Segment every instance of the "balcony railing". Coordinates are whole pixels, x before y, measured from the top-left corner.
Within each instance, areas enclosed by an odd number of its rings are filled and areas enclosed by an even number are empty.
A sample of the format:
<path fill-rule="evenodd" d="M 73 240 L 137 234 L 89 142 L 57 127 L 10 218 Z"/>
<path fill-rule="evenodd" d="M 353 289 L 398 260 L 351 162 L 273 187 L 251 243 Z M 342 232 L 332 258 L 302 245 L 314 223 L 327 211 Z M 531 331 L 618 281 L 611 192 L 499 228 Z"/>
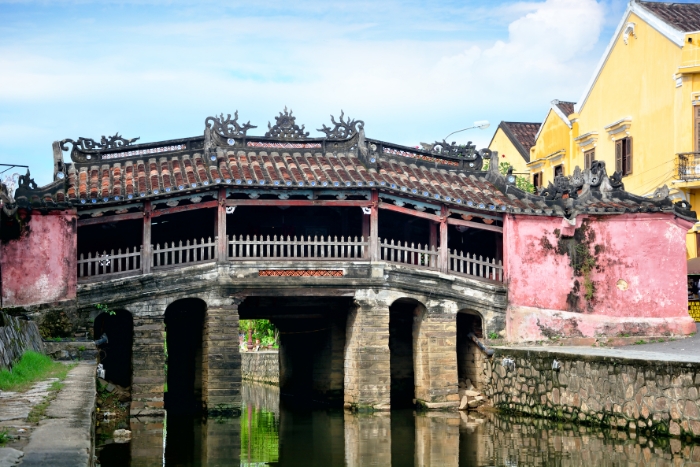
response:
<path fill-rule="evenodd" d="M 369 250 L 369 240 L 363 237 L 357 237 L 351 238 L 339 237 L 309 236 L 300 238 L 287 236 L 260 237 L 253 235 L 252 240 L 249 235 L 234 236 L 228 238 L 227 253 L 228 259 L 233 261 L 263 259 L 270 260 L 328 260 L 332 259 L 355 260 L 366 258 Z"/>
<path fill-rule="evenodd" d="M 138 246 L 131 249 L 97 253 L 81 254 L 78 260 L 78 278 L 83 281 L 138 274 L 151 269 L 158 270 L 215 262 L 266 261 L 294 261 L 371 262 L 371 240 L 366 237 L 294 236 L 234 236 L 228 236 L 219 251 L 218 237 L 157 244 L 150 248 L 150 255 Z M 441 250 L 437 247 L 387 239 L 378 239 L 376 258 L 381 261 L 423 269 L 436 270 L 458 275 L 499 282 L 505 280 L 502 261 L 448 250 L 445 256 L 447 264 L 442 264 Z"/>
<path fill-rule="evenodd" d="M 681 153 L 677 154 L 676 167 L 678 178 L 685 181 L 691 181 L 700 180 L 700 152 L 688 152 L 686 153 Z"/>

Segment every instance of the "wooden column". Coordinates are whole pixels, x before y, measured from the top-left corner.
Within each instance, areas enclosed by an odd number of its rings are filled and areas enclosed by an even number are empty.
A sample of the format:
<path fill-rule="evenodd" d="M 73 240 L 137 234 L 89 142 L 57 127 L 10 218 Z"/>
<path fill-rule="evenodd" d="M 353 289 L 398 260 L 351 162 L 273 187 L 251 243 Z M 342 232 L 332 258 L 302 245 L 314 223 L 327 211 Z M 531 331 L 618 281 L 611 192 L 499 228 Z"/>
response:
<path fill-rule="evenodd" d="M 449 215 L 447 209 L 444 205 L 441 207 L 440 224 L 440 247 L 438 265 L 440 272 L 448 272 L 448 263 L 449 259 L 448 244 L 448 226 L 447 219 Z"/>
<path fill-rule="evenodd" d="M 371 261 L 379 261 L 379 251 L 378 228 L 378 192 L 373 189 L 371 201 L 372 201 L 370 219 L 370 257 Z"/>
<path fill-rule="evenodd" d="M 220 188 L 218 194 L 218 200 L 216 224 L 217 240 L 217 259 L 218 263 L 226 263 L 228 250 L 226 228 L 226 188 Z"/>
<path fill-rule="evenodd" d="M 437 251 L 438 247 L 438 226 L 439 224 L 435 222 L 429 221 L 429 246 L 428 244 L 430 250 Z M 428 266 L 435 268 L 437 267 L 437 260 L 434 260 L 434 256 L 431 256 L 431 264 Z"/>
<path fill-rule="evenodd" d="M 151 268 L 152 250 L 152 245 L 151 234 L 152 230 L 151 219 L 151 202 L 147 200 L 144 204 L 143 221 L 141 262 L 143 275 L 144 274 L 150 273 Z"/>

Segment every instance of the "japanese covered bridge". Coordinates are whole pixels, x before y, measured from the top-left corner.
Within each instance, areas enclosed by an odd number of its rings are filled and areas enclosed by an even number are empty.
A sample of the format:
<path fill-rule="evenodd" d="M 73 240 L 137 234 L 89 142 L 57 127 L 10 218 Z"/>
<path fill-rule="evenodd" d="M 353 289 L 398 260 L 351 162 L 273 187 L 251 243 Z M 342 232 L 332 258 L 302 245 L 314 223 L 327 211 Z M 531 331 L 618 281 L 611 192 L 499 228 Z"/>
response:
<path fill-rule="evenodd" d="M 689 333 L 696 328 L 686 312 L 684 235 L 696 218 L 687 203 L 673 204 L 662 189 L 649 199 L 625 193 L 619 173 L 609 177 L 602 161 L 562 178 L 536 196 L 517 189 L 514 175 L 498 173 L 498 154 L 442 141 L 418 150 L 365 137 L 364 122 L 341 118 L 312 138 L 286 108 L 262 137 L 247 134 L 256 126 L 238 123 L 238 116 L 207 117 L 203 136 L 143 144 L 117 135 L 97 141 L 84 138 L 54 142 L 54 182 L 41 188 L 24 175 L 14 195 L 3 186 L 2 305 L 41 321 L 60 311 L 74 329 L 87 326 L 110 337 L 111 355 L 105 362 L 109 375 L 132 387 L 132 414 L 158 414 L 164 410 L 165 363 L 168 358 L 168 397 L 221 411 L 238 406 L 240 383 L 238 319 L 267 318 L 280 330 L 280 384 L 283 392 L 301 394 L 355 408 L 387 409 L 416 401 L 431 409 L 458 405 L 458 380 L 469 378 L 478 388 L 482 355 L 468 335 L 484 339 L 498 336 L 513 341 L 629 334 Z M 97 304 L 117 312 L 98 314 Z"/>

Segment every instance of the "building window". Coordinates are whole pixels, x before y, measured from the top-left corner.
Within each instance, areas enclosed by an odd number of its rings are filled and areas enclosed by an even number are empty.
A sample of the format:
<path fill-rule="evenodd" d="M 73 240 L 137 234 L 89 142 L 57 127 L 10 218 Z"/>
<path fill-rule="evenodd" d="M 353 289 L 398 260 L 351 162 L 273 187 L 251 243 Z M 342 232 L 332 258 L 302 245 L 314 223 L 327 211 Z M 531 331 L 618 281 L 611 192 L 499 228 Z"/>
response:
<path fill-rule="evenodd" d="M 592 165 L 592 163 L 595 159 L 595 149 L 590 149 L 592 150 L 585 151 L 584 154 L 584 169 L 590 169 Z"/>
<path fill-rule="evenodd" d="M 533 184 L 535 188 L 541 188 L 543 184 L 543 174 L 542 172 L 538 172 L 533 174 Z"/>
<path fill-rule="evenodd" d="M 615 170 L 623 175 L 628 175 L 632 173 L 632 137 L 628 137 L 615 141 L 615 154 L 616 160 Z"/>
<path fill-rule="evenodd" d="M 554 177 L 563 176 L 564 176 L 564 169 L 563 164 L 561 164 L 554 167 Z"/>

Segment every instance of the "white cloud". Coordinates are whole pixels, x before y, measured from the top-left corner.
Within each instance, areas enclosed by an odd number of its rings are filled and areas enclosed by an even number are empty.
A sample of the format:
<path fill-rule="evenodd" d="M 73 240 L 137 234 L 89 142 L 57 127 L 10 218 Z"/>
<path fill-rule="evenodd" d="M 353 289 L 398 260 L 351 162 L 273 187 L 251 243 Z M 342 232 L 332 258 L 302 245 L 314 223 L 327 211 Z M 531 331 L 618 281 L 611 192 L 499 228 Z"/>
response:
<path fill-rule="evenodd" d="M 311 131 L 327 121 L 329 112 L 337 115 L 342 107 L 351 117 L 364 119 L 369 136 L 407 144 L 433 140 L 484 117 L 495 123 L 503 119 L 541 119 L 550 99 L 577 97 L 599 56 L 594 51 L 604 19 L 602 7 L 593 0 L 551 0 L 496 6 L 479 14 L 512 18 L 498 40 L 484 38 L 488 35 L 463 28 L 461 24 L 477 24 L 465 9 L 454 9 L 459 16 L 440 23 L 434 16 L 421 23 L 417 7 L 396 10 L 401 20 L 412 13 L 411 21 L 368 23 L 367 16 L 290 18 L 286 16 L 226 17 L 219 19 L 142 20 L 137 24 L 82 20 L 80 28 L 46 28 L 27 31 L 30 37 L 0 31 L 0 105 L 6 109 L 0 115 L 0 158 L 21 149 L 43 155 L 36 172 L 50 173 L 50 140 L 78 136 L 95 137 L 119 130 L 127 136 L 142 136 L 142 142 L 200 134 L 206 115 L 234 110 L 261 129 L 287 104 Z M 29 143 L 23 130 L 15 134 L 6 130 L 35 115 L 38 138 Z M 471 132 L 459 135 L 486 145 L 491 132 Z"/>

